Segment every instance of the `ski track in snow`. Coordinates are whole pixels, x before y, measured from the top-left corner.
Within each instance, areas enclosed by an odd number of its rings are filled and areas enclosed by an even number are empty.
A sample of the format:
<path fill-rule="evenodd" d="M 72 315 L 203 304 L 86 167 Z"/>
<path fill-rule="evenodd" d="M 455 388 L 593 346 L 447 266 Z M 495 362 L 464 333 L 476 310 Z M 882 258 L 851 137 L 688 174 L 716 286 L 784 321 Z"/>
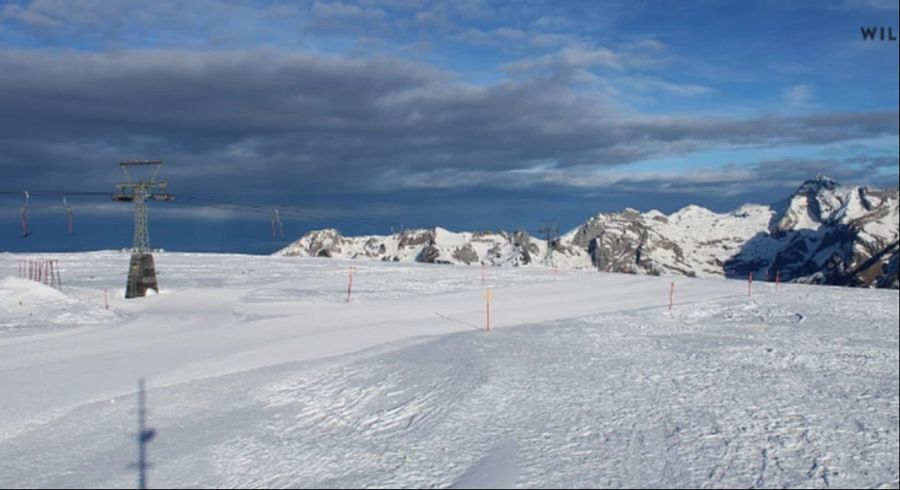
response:
<path fill-rule="evenodd" d="M 489 334 L 472 328 L 483 324 L 484 293 L 478 268 L 355 263 L 353 300 L 346 304 L 347 261 L 159 253 L 157 263 L 163 295 L 134 301 L 111 298 L 112 316 L 95 316 L 104 288 L 120 291 L 128 254 L 59 254 L 65 293 L 96 323 L 65 329 L 58 324 L 40 334 L 41 314 L 27 319 L 0 311 L 0 332 L 0 487 L 134 487 L 135 379 L 148 375 L 149 423 L 159 434 L 149 447 L 151 485 L 183 487 L 874 487 L 897 488 L 900 463 L 897 292 L 812 286 L 756 284 L 749 300 L 743 281 L 676 279 L 676 308 L 666 312 L 669 278 L 574 272 L 555 274 L 542 268 L 489 270 L 488 285 L 494 287 L 494 329 Z M 0 278 L 14 273 L 18 255 L 0 255 Z"/>

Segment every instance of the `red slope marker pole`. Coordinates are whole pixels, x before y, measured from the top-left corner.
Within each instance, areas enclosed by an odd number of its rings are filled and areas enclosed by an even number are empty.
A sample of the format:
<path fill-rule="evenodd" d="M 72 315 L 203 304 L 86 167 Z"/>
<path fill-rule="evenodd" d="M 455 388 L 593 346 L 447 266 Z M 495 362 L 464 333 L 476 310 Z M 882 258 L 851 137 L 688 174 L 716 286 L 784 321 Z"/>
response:
<path fill-rule="evenodd" d="M 346 302 L 350 302 L 351 301 L 352 281 L 352 276 L 353 268 L 351 265 L 349 268 L 349 276 L 347 293 L 347 297 Z"/>
<path fill-rule="evenodd" d="M 486 331 L 489 332 L 490 330 L 490 318 L 491 302 L 492 296 L 490 287 L 486 291 Z"/>

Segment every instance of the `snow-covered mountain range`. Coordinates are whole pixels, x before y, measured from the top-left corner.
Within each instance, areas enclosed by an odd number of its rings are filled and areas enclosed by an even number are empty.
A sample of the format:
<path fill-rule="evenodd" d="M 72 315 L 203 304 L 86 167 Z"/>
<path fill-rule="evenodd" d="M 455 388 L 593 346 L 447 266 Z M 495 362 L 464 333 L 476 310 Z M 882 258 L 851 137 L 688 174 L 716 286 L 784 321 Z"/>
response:
<path fill-rule="evenodd" d="M 789 198 L 771 205 L 748 204 L 723 215 L 692 204 L 668 216 L 656 210 L 642 213 L 631 208 L 617 213 L 598 213 L 576 228 L 549 242 L 533 237 L 522 231 L 452 232 L 442 228 L 406 230 L 387 236 L 344 237 L 335 229 L 311 231 L 274 255 L 291 256 L 356 258 L 374 260 L 498 266 L 551 265 L 566 268 L 596 268 L 603 271 L 661 275 L 746 277 L 750 273 L 758 280 L 779 280 L 824 284 L 898 288 L 898 190 L 839 185 L 824 176 L 803 183 Z"/>

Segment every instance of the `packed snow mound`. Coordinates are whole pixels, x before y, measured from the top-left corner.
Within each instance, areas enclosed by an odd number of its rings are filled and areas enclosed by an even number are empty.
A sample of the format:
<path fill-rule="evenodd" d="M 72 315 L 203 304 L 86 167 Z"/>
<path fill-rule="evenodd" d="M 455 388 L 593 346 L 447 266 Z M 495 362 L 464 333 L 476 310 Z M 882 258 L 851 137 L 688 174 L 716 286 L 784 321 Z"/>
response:
<path fill-rule="evenodd" d="M 609 272 L 698 277 L 754 277 L 758 280 L 776 280 L 856 286 L 891 287 L 897 283 L 891 263 L 898 241 L 898 189 L 843 186 L 824 176 L 804 182 L 790 197 L 771 205 L 746 204 L 728 213 L 718 213 L 692 204 L 668 216 L 656 209 L 643 213 L 630 207 L 615 213 L 598 213 L 579 226 L 551 242 L 533 238 L 523 231 L 452 232 L 441 228 L 409 230 L 387 236 L 344 237 L 335 229 L 312 231 L 274 255 L 281 256 L 324 257 L 466 265 L 549 265 L 572 269 L 593 268 Z"/>
<path fill-rule="evenodd" d="M 69 304 L 75 302 L 59 291 L 42 283 L 31 280 L 8 276 L 0 280 L 0 308 L 6 309 L 15 306 L 25 306 L 29 307 L 60 303 Z"/>
<path fill-rule="evenodd" d="M 99 305 L 93 305 L 68 296 L 62 292 L 39 282 L 8 276 L 0 280 L 0 335 L 33 333 L 37 330 L 53 329 L 102 323 L 118 318 L 118 314 Z"/>

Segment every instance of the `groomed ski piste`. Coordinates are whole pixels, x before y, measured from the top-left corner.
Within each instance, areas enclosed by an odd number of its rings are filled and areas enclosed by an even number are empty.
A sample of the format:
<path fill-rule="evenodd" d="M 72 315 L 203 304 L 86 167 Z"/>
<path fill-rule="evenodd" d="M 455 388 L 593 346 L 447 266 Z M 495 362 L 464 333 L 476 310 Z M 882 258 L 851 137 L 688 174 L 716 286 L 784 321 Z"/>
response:
<path fill-rule="evenodd" d="M 148 422 L 158 433 L 148 447 L 150 487 L 843 487 L 898 488 L 900 409 L 898 405 L 898 291 L 754 282 L 749 297 L 747 281 L 646 276 L 528 267 L 487 267 L 483 284 L 480 267 L 215 254 L 160 253 L 155 256 L 161 294 L 133 300 L 122 299 L 129 255 L 118 251 L 69 254 L 0 254 L 0 487 L 135 487 L 137 379 L 146 377 Z M 62 290 L 15 277 L 20 260 L 58 259 Z M 487 288 L 491 289 L 491 330 L 485 331 Z M 675 282 L 673 309 L 668 311 L 670 283 Z M 350 267 L 354 267 L 350 300 L 347 294 Z"/>

